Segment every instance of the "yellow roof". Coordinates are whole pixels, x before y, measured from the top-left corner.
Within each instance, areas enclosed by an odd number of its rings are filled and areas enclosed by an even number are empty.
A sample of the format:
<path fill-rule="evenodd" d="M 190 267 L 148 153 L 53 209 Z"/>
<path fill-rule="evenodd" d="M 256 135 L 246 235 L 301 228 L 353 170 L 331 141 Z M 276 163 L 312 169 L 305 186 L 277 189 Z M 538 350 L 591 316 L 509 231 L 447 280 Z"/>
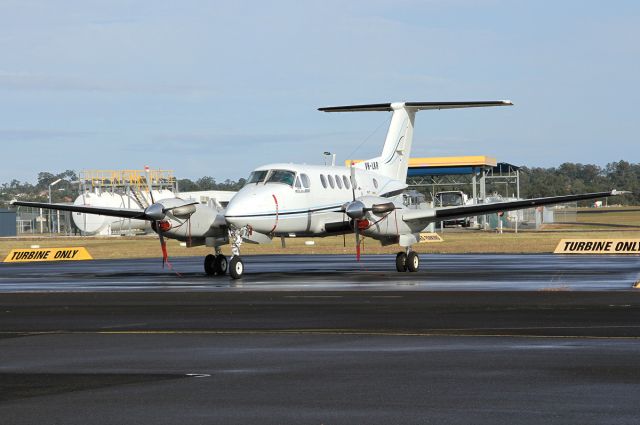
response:
<path fill-rule="evenodd" d="M 467 166 L 488 166 L 495 167 L 497 164 L 497 160 L 492 157 L 480 155 L 481 156 L 464 156 L 442 157 L 412 158 L 409 161 L 409 167 L 444 167 Z"/>
<path fill-rule="evenodd" d="M 420 167 L 448 167 L 481 166 L 489 166 L 493 167 L 497 166 L 497 160 L 492 157 L 481 155 L 477 156 L 463 156 L 441 157 L 409 158 L 409 168 Z M 346 160 L 344 165 L 350 166 L 352 162 L 355 164 L 364 160 Z"/>

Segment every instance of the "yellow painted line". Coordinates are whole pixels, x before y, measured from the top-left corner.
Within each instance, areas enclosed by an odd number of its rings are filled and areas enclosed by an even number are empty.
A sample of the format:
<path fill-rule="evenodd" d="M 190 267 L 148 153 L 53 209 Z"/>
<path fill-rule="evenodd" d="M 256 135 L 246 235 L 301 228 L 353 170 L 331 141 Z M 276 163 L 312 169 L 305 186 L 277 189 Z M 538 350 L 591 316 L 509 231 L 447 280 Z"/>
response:
<path fill-rule="evenodd" d="M 295 298 L 293 299 L 302 298 L 343 298 L 343 296 L 339 295 L 311 295 L 305 296 L 307 295 L 303 295 L 299 296 L 284 296 L 284 298 Z"/>

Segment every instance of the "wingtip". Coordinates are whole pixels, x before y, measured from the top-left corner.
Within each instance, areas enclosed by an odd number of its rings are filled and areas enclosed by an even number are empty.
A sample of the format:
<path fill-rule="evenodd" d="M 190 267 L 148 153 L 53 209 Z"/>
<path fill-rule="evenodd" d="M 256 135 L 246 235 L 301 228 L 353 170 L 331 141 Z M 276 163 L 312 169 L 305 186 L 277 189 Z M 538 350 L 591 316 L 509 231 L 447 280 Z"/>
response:
<path fill-rule="evenodd" d="M 630 191 L 620 190 L 618 190 L 614 189 L 610 192 L 612 196 L 628 194 L 632 193 Z"/>

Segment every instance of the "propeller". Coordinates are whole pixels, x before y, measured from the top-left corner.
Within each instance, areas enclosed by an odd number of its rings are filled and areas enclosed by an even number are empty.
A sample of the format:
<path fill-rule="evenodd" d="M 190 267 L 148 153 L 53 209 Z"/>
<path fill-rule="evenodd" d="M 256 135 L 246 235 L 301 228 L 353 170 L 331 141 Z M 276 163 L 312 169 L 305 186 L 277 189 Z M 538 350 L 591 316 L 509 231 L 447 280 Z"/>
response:
<path fill-rule="evenodd" d="M 165 208 L 163 204 L 155 202 L 152 187 L 149 167 L 145 166 L 146 177 L 151 203 L 144 211 L 144 216 L 152 222 L 152 228 L 158 233 L 162 254 L 162 261 L 163 269 L 167 265 L 169 269 L 173 269 L 171 264 L 168 259 L 168 255 L 165 238 L 163 234 L 172 228 L 171 222 L 164 219 L 166 218 L 183 219 L 189 220 L 191 216 L 196 210 L 195 206 L 199 202 L 192 202 Z"/>
<path fill-rule="evenodd" d="M 351 167 L 351 171 L 352 201 L 344 204 L 342 208 L 344 213 L 353 220 L 356 243 L 356 258 L 359 262 L 361 254 L 360 233 L 370 227 L 371 223 L 365 218 L 368 212 L 378 216 L 382 216 L 396 209 L 396 208 L 393 202 L 380 203 L 371 205 L 371 207 L 367 207 L 362 201 L 356 199 L 356 190 L 355 169 L 352 162 Z"/>
<path fill-rule="evenodd" d="M 144 212 L 146 216 L 152 220 L 152 226 L 159 236 L 162 254 L 162 261 L 163 269 L 166 263 L 171 270 L 172 266 L 168 260 L 168 254 L 166 246 L 166 242 L 164 239 L 163 232 L 170 229 L 170 223 L 162 220 L 166 217 L 166 213 L 162 204 L 156 204 L 154 199 L 149 167 L 145 165 L 145 169 L 146 177 L 150 198 L 152 204 L 146 208 Z"/>

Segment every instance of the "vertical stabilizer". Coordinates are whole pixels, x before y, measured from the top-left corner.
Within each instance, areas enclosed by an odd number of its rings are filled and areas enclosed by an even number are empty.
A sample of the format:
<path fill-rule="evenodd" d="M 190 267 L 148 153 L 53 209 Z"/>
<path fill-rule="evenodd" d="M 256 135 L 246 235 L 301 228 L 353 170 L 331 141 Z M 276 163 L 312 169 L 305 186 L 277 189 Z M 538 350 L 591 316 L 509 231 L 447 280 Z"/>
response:
<path fill-rule="evenodd" d="M 411 150 L 416 110 L 405 107 L 405 103 L 392 103 L 390 106 L 393 112 L 381 155 L 378 157 L 370 159 L 356 165 L 358 167 L 371 170 L 383 175 L 402 182 L 406 180 L 409 159 Z"/>

